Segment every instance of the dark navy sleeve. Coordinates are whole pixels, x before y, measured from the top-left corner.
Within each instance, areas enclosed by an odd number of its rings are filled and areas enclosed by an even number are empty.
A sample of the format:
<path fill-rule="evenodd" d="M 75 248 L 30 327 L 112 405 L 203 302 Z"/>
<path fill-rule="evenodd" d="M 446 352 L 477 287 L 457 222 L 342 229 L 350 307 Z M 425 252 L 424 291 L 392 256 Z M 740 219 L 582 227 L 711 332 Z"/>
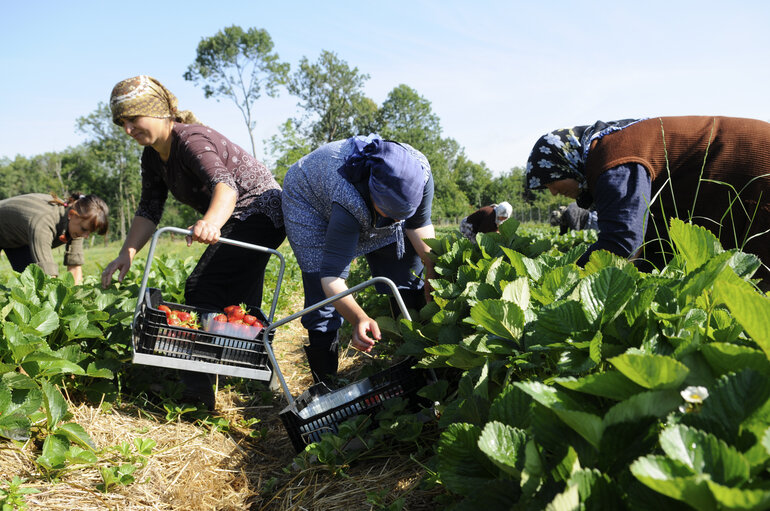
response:
<path fill-rule="evenodd" d="M 319 273 L 319 277 L 334 277 L 347 278 L 350 264 L 354 257 L 359 238 L 361 227 L 355 217 L 339 204 L 334 202 L 332 209 L 326 233 L 325 244 Z"/>
<path fill-rule="evenodd" d="M 645 167 L 639 164 L 629 164 L 612 168 L 601 174 L 591 192 L 594 199 L 594 205 L 598 218 L 598 239 L 577 262 L 581 266 L 587 262 L 591 252 L 598 250 L 607 250 L 622 257 L 628 257 L 642 246 L 651 192 L 650 176 Z"/>
<path fill-rule="evenodd" d="M 432 205 L 434 194 L 434 183 L 432 173 L 431 173 L 426 183 L 424 188 L 422 200 L 414 215 L 405 220 L 404 227 L 407 229 L 415 229 L 426 226 L 431 224 Z"/>

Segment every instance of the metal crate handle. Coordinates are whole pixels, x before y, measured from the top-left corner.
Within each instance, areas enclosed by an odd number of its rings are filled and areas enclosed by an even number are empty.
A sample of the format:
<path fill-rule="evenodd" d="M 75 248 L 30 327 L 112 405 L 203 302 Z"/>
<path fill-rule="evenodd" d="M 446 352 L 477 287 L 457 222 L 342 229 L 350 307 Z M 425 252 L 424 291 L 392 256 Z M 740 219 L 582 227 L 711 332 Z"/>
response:
<path fill-rule="evenodd" d="M 386 277 L 375 277 L 366 281 L 356 285 L 344 291 L 334 295 L 289 316 L 270 324 L 265 327 L 264 338 L 267 339 L 271 331 L 304 315 L 336 301 L 348 295 L 375 284 L 380 283 L 386 284 L 390 288 L 393 295 L 404 318 L 411 321 L 411 318 L 394 282 Z M 279 367 L 271 345 L 266 342 L 265 348 L 275 373 L 278 377 L 289 405 L 293 403 L 293 397 L 289 389 L 282 373 Z"/>
<path fill-rule="evenodd" d="M 142 303 L 145 299 L 145 293 L 157 242 L 158 237 L 163 233 L 168 232 L 172 232 L 185 235 L 192 235 L 192 230 L 178 228 L 176 227 L 164 227 L 159 229 L 153 234 L 147 257 L 147 260 L 138 296 L 137 303 L 132 323 L 132 331 L 135 327 L 135 324 L 139 315 Z M 270 312 L 267 318 L 269 324 L 272 320 L 276 309 L 285 268 L 285 260 L 282 254 L 276 250 L 265 247 L 244 242 L 220 237 L 219 242 L 270 254 L 276 255 L 280 261 L 280 267 L 272 302 Z M 270 344 L 267 340 L 269 338 L 266 334 L 264 337 L 266 347 Z M 268 352 L 272 355 L 272 349 Z"/>

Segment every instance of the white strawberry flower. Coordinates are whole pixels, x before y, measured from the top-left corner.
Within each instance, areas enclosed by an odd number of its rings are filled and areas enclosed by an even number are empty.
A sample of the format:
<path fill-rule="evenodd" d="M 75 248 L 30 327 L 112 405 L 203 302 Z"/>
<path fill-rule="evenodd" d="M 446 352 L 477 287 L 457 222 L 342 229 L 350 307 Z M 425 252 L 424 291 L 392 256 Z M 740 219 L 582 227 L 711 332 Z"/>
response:
<path fill-rule="evenodd" d="M 706 387 L 698 386 L 690 386 L 679 392 L 685 401 L 689 403 L 700 404 L 706 399 L 709 395 L 708 391 Z"/>

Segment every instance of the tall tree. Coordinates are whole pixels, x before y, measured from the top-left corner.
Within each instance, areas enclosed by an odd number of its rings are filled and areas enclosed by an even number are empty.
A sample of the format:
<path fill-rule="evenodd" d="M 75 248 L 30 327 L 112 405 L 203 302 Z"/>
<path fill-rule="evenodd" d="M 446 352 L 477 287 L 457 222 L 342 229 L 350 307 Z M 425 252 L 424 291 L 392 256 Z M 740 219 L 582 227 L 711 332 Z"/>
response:
<path fill-rule="evenodd" d="M 463 153 L 458 156 L 455 164 L 453 173 L 458 186 L 465 194 L 471 202 L 471 206 L 475 209 L 497 201 L 493 199 L 490 187 L 492 183 L 492 172 L 483 162 L 479 163 L 474 162 L 469 159 Z"/>
<path fill-rule="evenodd" d="M 279 129 L 279 133 L 272 136 L 267 142 L 268 147 L 273 159 L 271 169 L 277 181 L 281 184 L 286 173 L 289 167 L 307 153 L 311 152 L 313 148 L 309 140 L 301 135 L 297 130 L 293 121 L 289 118 Z"/>
<path fill-rule="evenodd" d="M 439 117 L 432 110 L 431 103 L 409 86 L 402 84 L 393 89 L 388 95 L 381 108 L 378 117 L 380 125 L 379 132 L 383 137 L 409 144 L 424 154 L 430 163 L 434 179 L 435 190 L 433 210 L 435 218 L 448 217 L 456 217 L 465 214 L 470 209 L 468 198 L 456 181 L 453 170 L 461 150 L 459 145 L 453 138 L 443 138 Z"/>
<path fill-rule="evenodd" d="M 363 85 L 370 75 L 359 73 L 357 68 L 351 68 L 334 53 L 324 50 L 316 63 L 311 63 L 305 56 L 301 59 L 298 70 L 292 76 L 288 84 L 288 91 L 300 99 L 299 105 L 304 112 L 304 118 L 295 120 L 295 124 L 300 133 L 310 139 L 314 147 L 329 142 L 358 134 L 358 129 L 367 127 L 374 115 L 373 102 L 363 95 Z"/>
<path fill-rule="evenodd" d="M 240 27 L 233 25 L 217 32 L 214 36 L 202 39 L 198 45 L 196 59 L 187 69 L 184 75 L 184 79 L 202 86 L 206 98 L 215 97 L 225 97 L 231 99 L 240 110 L 247 126 L 252 147 L 252 153 L 256 158 L 256 151 L 253 134 L 256 123 L 253 116 L 253 103 L 260 98 L 263 91 L 270 97 L 276 97 L 279 92 L 279 86 L 286 82 L 290 68 L 289 64 L 280 62 L 278 54 L 273 52 L 274 43 L 265 29 L 250 28 L 245 31 Z"/>
<path fill-rule="evenodd" d="M 118 231 L 121 239 L 124 239 L 137 204 L 140 191 L 140 159 L 142 147 L 124 133 L 123 129 L 113 123 L 110 109 L 107 104 L 100 102 L 95 110 L 86 116 L 78 118 L 76 122 L 77 129 L 89 137 L 85 145 L 98 163 L 108 184 L 102 198 L 110 205 L 112 213 L 117 221 Z"/>

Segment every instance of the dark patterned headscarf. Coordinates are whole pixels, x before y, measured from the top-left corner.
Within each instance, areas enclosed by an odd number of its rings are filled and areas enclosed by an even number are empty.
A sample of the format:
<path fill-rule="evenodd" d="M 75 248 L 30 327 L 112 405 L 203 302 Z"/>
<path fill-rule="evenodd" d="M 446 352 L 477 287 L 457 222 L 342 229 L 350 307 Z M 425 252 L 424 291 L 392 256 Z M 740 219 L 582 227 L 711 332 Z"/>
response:
<path fill-rule="evenodd" d="M 114 123 L 122 127 L 122 118 L 141 116 L 161 118 L 170 118 L 178 122 L 189 124 L 201 123 L 191 111 L 179 111 L 177 107 L 177 98 L 157 80 L 147 75 L 140 75 L 122 81 L 115 85 L 111 93 L 110 106 Z"/>
<path fill-rule="evenodd" d="M 525 183 L 525 188 L 529 190 L 545 188 L 546 184 L 562 179 L 571 178 L 578 181 L 581 191 L 581 195 L 578 199 L 578 204 L 586 208 L 593 201 L 588 193 L 585 172 L 585 164 L 591 143 L 609 133 L 620 130 L 643 119 L 625 119 L 617 121 L 606 122 L 598 121 L 592 125 L 555 130 L 539 138 L 532 150 L 527 163 Z"/>
<path fill-rule="evenodd" d="M 371 199 L 389 218 L 401 220 L 409 218 L 415 213 L 422 199 L 425 183 L 425 172 L 420 162 L 410 154 L 406 148 L 396 142 L 382 140 L 379 136 L 371 135 L 367 137 L 354 137 L 350 138 L 356 150 L 337 171 L 350 183 L 368 180 L 368 188 Z"/>

